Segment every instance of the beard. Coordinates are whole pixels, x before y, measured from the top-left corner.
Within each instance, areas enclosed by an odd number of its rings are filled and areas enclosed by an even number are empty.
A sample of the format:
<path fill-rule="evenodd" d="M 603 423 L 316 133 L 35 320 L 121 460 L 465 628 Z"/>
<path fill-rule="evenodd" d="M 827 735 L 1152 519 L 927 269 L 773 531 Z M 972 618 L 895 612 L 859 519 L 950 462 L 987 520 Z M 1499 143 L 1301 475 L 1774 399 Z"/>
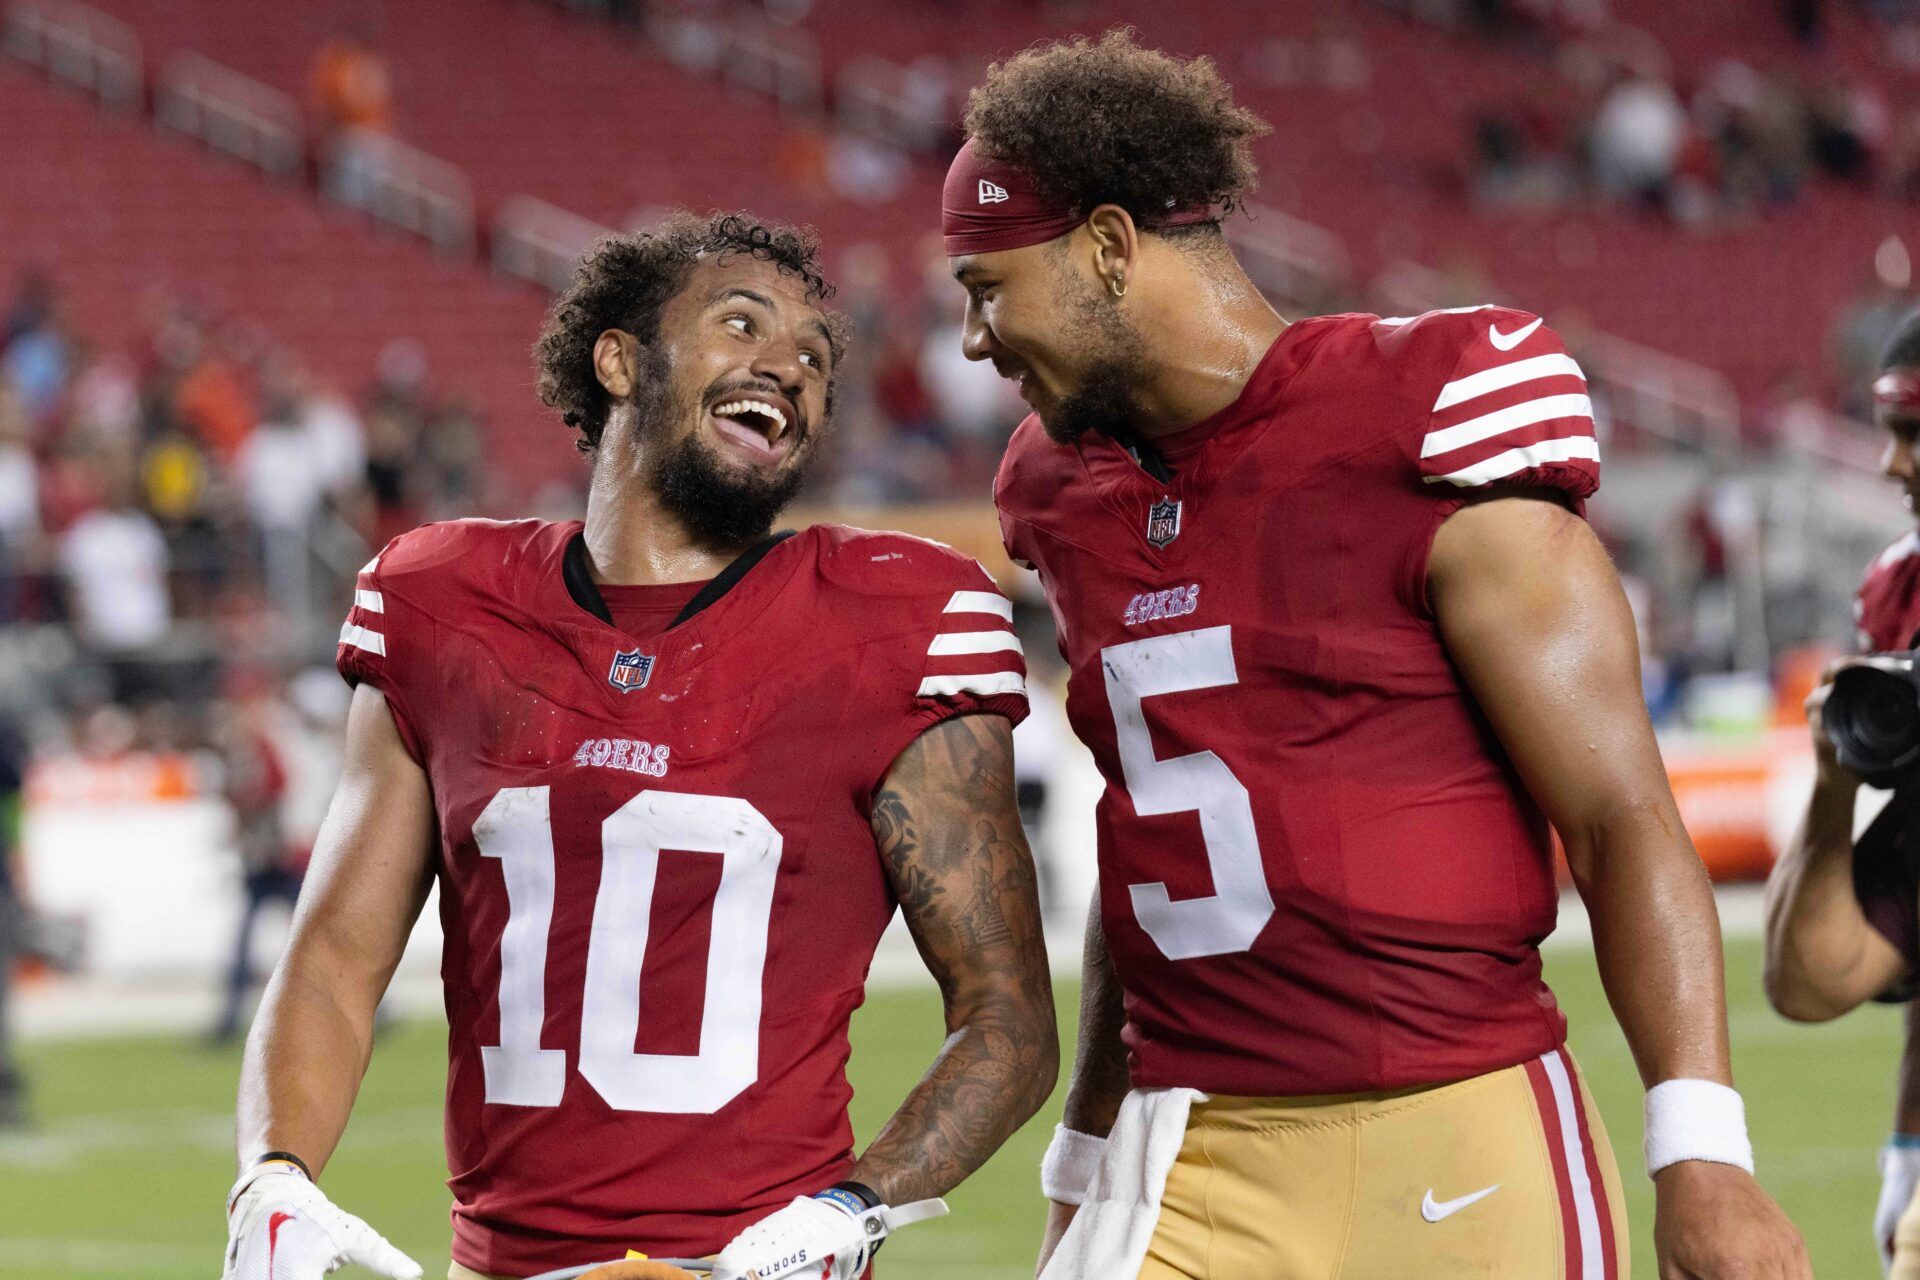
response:
<path fill-rule="evenodd" d="M 1090 431 L 1099 430 L 1111 434 L 1130 433 L 1127 427 L 1139 417 L 1139 408 L 1134 389 L 1140 377 L 1138 360 L 1116 355 L 1102 357 L 1087 367 L 1077 388 L 1061 400 L 1052 413 L 1042 415 L 1042 424 L 1049 438 L 1060 444 L 1071 444 Z"/>
<path fill-rule="evenodd" d="M 803 482 L 812 451 L 812 437 L 803 438 L 780 470 L 770 475 L 755 474 L 721 461 L 699 434 L 690 434 L 656 456 L 650 467 L 651 479 L 665 506 L 701 542 L 730 546 L 765 538 L 778 514 L 794 499 Z"/>
<path fill-rule="evenodd" d="M 728 547 L 765 538 L 778 514 L 793 500 L 802 485 L 814 451 L 815 431 L 807 426 L 787 460 L 775 473 L 761 474 L 724 461 L 707 442 L 697 426 L 670 444 L 647 451 L 646 478 L 668 512 L 680 521 L 697 542 Z M 636 432 L 640 439 L 663 439 L 678 425 L 701 413 L 701 402 L 678 392 L 667 357 L 655 347 L 648 349 L 642 378 L 634 396 Z"/>
<path fill-rule="evenodd" d="M 1041 414 L 1042 425 L 1051 440 L 1069 445 L 1093 429 L 1130 437 L 1132 424 L 1141 417 L 1136 389 L 1147 379 L 1146 345 L 1105 293 L 1085 285 L 1078 277 L 1069 277 L 1068 294 L 1062 306 L 1073 318 L 1067 338 L 1090 354 L 1075 388 L 1063 396 L 1050 412 Z"/>

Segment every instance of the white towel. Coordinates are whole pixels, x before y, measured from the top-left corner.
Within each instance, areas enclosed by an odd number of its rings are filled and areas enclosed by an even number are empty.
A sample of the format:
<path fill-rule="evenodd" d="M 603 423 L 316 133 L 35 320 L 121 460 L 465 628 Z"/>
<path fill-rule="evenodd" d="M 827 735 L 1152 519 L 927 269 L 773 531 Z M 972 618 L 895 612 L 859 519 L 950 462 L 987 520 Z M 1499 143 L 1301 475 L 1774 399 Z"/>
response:
<path fill-rule="evenodd" d="M 1208 1096 L 1190 1089 L 1135 1089 L 1124 1098 L 1087 1196 L 1042 1273 L 1040 1280 L 1130 1280 L 1138 1274 L 1157 1224 L 1166 1180 L 1183 1144 L 1191 1104 Z"/>

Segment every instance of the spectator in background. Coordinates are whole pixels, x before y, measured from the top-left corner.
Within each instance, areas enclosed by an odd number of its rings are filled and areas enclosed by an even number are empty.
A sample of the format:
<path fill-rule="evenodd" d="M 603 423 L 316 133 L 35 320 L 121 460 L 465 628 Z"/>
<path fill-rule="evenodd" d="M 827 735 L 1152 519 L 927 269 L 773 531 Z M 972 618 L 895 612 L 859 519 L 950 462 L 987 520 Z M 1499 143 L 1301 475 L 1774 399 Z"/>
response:
<path fill-rule="evenodd" d="M 1638 74 L 1622 77 L 1607 94 L 1593 122 L 1591 143 L 1595 179 L 1603 193 L 1644 203 L 1651 208 L 1664 208 L 1687 137 L 1689 121 L 1671 85 L 1652 77 Z"/>
<path fill-rule="evenodd" d="M 116 697 L 125 700 L 149 692 L 139 663 L 148 650 L 165 640 L 171 621 L 167 546 L 155 521 L 134 502 L 132 478 L 121 474 L 110 481 L 106 504 L 78 518 L 62 537 L 58 559 L 67 584 L 71 615 L 83 645 L 113 673 Z"/>
<path fill-rule="evenodd" d="M 208 1038 L 213 1044 L 225 1044 L 238 1037 L 245 1005 L 254 983 L 252 938 L 261 910 L 280 901 L 291 911 L 298 897 L 303 870 L 293 863 L 281 811 L 288 785 L 287 771 L 263 724 L 265 697 L 257 695 L 221 703 L 214 712 L 213 745 L 221 763 L 223 795 L 234 818 L 234 845 L 240 858 L 244 897 L 221 1013 Z"/>
<path fill-rule="evenodd" d="M 18 617 L 21 580 L 37 548 L 41 526 L 41 512 L 38 464 L 30 445 L 29 426 L 23 403 L 5 382 L 0 380 L 0 625 Z"/>
<path fill-rule="evenodd" d="M 67 389 L 73 351 L 60 323 L 57 293 L 45 277 L 31 273 L 23 279 L 0 336 L 0 379 L 11 384 L 34 421 L 49 420 Z"/>
<path fill-rule="evenodd" d="M 22 1127 L 26 1124 L 25 1083 L 13 1053 L 9 1019 L 12 968 L 16 958 L 25 952 L 26 913 L 12 869 L 25 767 L 24 748 L 10 724 L 0 719 L 0 1131 Z"/>
<path fill-rule="evenodd" d="M 391 81 L 387 61 L 377 48 L 370 30 L 352 27 L 322 46 L 315 56 L 310 73 L 310 96 L 323 132 L 321 151 L 328 169 L 326 186 L 331 194 L 346 203 L 362 208 L 369 202 L 384 166 L 384 142 L 391 128 Z"/>

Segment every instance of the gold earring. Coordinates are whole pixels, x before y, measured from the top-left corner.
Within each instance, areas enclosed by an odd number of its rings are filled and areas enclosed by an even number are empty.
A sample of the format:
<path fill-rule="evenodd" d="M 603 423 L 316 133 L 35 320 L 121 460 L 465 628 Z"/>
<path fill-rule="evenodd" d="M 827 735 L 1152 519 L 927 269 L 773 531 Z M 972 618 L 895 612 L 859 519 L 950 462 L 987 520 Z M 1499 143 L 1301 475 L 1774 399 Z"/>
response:
<path fill-rule="evenodd" d="M 1109 279 L 1109 288 L 1115 298 L 1123 298 L 1126 293 L 1126 284 L 1122 275 L 1117 274 Z"/>

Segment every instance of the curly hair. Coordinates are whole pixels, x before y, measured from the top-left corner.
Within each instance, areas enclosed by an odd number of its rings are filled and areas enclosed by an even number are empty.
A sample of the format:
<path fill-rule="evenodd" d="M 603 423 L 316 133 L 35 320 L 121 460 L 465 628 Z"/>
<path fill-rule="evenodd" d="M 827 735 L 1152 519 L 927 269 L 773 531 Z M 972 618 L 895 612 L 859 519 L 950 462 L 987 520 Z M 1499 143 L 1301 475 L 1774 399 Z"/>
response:
<path fill-rule="evenodd" d="M 598 446 L 612 403 L 594 372 L 593 349 L 599 335 L 610 329 L 629 332 L 646 348 L 656 343 L 662 310 L 685 286 L 694 266 L 705 257 L 744 255 L 774 264 L 781 273 L 800 280 L 807 300 L 824 305 L 835 293 L 818 264 L 819 244 L 811 230 L 761 220 L 744 212 L 718 213 L 702 218 L 680 211 L 649 232 L 602 237 L 582 255 L 569 288 L 552 303 L 534 348 L 538 394 L 544 403 L 560 412 L 567 425 L 581 433 L 575 447 L 588 454 Z M 845 327 L 838 316 L 827 317 L 832 356 L 837 364 L 844 351 Z"/>
<path fill-rule="evenodd" d="M 1257 184 L 1250 142 L 1270 131 L 1262 119 L 1235 104 L 1230 89 L 1208 57 L 1182 59 L 1138 46 L 1130 28 L 1115 28 L 1096 41 L 1083 37 L 1042 44 L 994 65 L 969 97 L 963 125 L 977 147 L 1030 173 L 1041 196 L 1081 214 L 1108 202 L 1124 209 L 1140 224 L 1151 229 L 1155 216 L 1170 209 L 1213 206 L 1230 213 Z"/>

